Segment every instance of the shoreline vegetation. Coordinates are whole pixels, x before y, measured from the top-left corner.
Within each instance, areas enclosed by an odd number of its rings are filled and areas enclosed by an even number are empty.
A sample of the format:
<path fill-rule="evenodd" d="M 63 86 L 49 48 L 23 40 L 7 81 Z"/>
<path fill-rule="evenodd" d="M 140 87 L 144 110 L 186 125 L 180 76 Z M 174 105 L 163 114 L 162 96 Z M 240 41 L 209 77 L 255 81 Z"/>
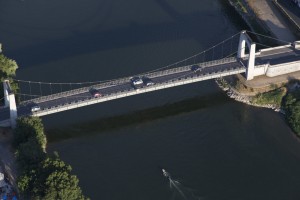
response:
<path fill-rule="evenodd" d="M 16 61 L 5 56 L 2 52 L 1 47 L 1 43 L 0 45 L 0 76 L 1 84 L 5 80 L 9 80 L 10 82 L 11 87 L 14 92 L 17 93 L 18 89 L 18 84 L 13 81 L 13 77 L 15 77 L 16 73 L 16 71 L 18 68 Z M 3 88 L 1 85 L 0 89 L 0 105 L 3 104 L 4 94 Z"/>
<path fill-rule="evenodd" d="M 231 82 L 227 79 L 223 78 L 220 78 L 215 80 L 217 84 L 222 90 L 226 92 L 227 96 L 239 102 L 240 102 L 253 106 L 273 109 L 274 111 L 284 113 L 284 111 L 281 107 L 282 98 L 285 96 L 287 90 L 283 87 L 278 88 L 276 87 L 266 92 L 259 92 L 252 90 L 254 89 L 249 89 L 248 93 L 244 90 L 243 92 L 241 88 L 242 87 L 245 89 L 243 85 L 238 79 L 236 83 Z"/>
<path fill-rule="evenodd" d="M 13 190 L 18 192 L 18 196 L 22 199 L 45 200 L 61 199 L 80 200 L 89 199 L 83 195 L 81 189 L 78 184 L 80 182 L 76 176 L 71 174 L 72 169 L 70 165 L 65 164 L 59 157 L 57 153 L 51 155 L 47 154 L 46 149 L 47 141 L 42 122 L 40 118 L 34 117 L 19 117 L 17 120 L 17 126 L 15 130 L 1 128 L 0 149 L 1 147 L 0 159 L 1 167 L 8 178 L 10 183 L 14 188 Z M 1 82 L 8 79 L 14 92 L 17 93 L 19 87 L 13 81 L 18 65 L 15 61 L 5 56 L 0 47 L 0 78 Z M 0 94 L 1 105 L 3 105 L 4 94 L 3 87 L 0 87 L 1 96 Z M 11 194 L 3 194 L 7 196 Z"/>
<path fill-rule="evenodd" d="M 44 132 L 44 128 L 41 119 L 37 117 L 20 117 L 17 121 L 17 126 L 14 132 L 14 136 L 13 145 L 16 151 L 15 155 L 16 155 L 17 164 L 19 168 L 20 175 L 18 178 L 17 183 L 20 194 L 24 199 L 30 199 L 37 200 L 41 199 L 46 200 L 60 199 L 79 200 L 84 200 L 89 198 L 84 197 L 80 188 L 78 185 L 79 181 L 75 175 L 71 175 L 72 168 L 61 160 L 56 152 L 52 155 L 47 154 L 46 149 L 47 140 Z"/>

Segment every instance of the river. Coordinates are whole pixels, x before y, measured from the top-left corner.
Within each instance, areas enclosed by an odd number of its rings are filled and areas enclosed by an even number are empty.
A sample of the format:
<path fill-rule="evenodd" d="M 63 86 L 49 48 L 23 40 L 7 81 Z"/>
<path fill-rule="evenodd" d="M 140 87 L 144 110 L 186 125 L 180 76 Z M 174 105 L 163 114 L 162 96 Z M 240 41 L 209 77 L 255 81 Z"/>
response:
<path fill-rule="evenodd" d="M 86 195 L 92 199 L 119 200 L 167 200 L 171 199 L 232 200 L 252 200 L 281 199 L 295 200 L 300 198 L 300 142 L 287 126 L 283 116 L 270 110 L 252 107 L 231 100 L 219 89 L 212 80 L 126 98 L 43 117 L 48 139 L 48 152 L 57 151 L 63 160 L 73 166 L 73 173 L 79 177 L 81 187 Z M 0 40 L 3 45 L 3 51 L 18 62 L 17 78 L 34 81 L 67 82 L 95 81 L 117 78 L 155 69 L 197 53 L 246 28 L 238 15 L 222 0 L 192 0 L 188 1 L 174 0 L 126 0 L 63 0 L 0 0 Z M 171 175 L 171 180 L 163 176 L 161 168 L 166 169 Z"/>

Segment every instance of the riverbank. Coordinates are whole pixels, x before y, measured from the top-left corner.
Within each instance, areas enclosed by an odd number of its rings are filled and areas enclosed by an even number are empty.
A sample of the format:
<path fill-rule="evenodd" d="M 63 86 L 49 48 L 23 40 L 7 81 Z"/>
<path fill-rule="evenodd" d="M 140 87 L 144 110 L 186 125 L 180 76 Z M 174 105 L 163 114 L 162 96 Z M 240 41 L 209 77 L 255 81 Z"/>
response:
<path fill-rule="evenodd" d="M 252 31 L 257 32 L 275 37 L 283 41 L 295 41 L 296 37 L 284 19 L 271 0 L 228 0 L 229 2 L 241 16 L 245 22 L 250 28 Z M 271 91 L 284 85 L 289 82 L 291 76 L 295 78 L 295 79 L 300 78 L 300 72 L 298 73 L 288 74 L 276 77 L 270 78 L 264 76 L 256 77 L 255 80 L 248 81 L 241 75 L 236 75 L 234 77 L 216 80 L 217 83 L 222 90 L 226 92 L 229 97 L 252 106 L 270 108 L 276 111 L 284 113 L 283 109 L 278 105 L 267 103 L 266 104 L 260 103 L 259 105 L 255 99 L 260 94 L 264 95 Z M 271 44 L 275 41 L 266 41 L 267 43 Z"/>
<path fill-rule="evenodd" d="M 216 79 L 216 82 L 219 87 L 224 91 L 225 91 L 228 96 L 229 97 L 239 102 L 245 103 L 245 104 L 257 107 L 261 107 L 266 108 L 273 109 L 274 111 L 284 113 L 283 108 L 282 110 L 280 105 L 279 107 L 278 104 L 267 103 L 263 104 L 259 104 L 254 101 L 256 97 L 259 92 L 257 91 L 250 91 L 252 90 L 245 92 L 247 91 L 241 91 L 236 88 L 236 84 L 240 84 L 236 82 L 240 80 L 235 80 L 231 78 L 227 78 L 227 79 L 222 78 L 220 79 Z"/>

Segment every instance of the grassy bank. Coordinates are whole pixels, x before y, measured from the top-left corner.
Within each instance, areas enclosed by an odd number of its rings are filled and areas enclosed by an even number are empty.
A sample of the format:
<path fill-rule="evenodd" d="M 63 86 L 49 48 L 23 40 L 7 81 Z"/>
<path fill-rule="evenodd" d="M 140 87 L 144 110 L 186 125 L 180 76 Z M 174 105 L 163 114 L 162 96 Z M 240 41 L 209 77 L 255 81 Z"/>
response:
<path fill-rule="evenodd" d="M 286 95 L 286 91 L 287 91 L 285 87 L 281 87 L 283 88 L 280 88 L 263 93 L 259 93 L 252 98 L 251 103 L 253 103 L 259 105 L 264 105 L 271 104 L 277 106 L 275 107 L 279 107 L 281 106 L 283 97 Z"/>

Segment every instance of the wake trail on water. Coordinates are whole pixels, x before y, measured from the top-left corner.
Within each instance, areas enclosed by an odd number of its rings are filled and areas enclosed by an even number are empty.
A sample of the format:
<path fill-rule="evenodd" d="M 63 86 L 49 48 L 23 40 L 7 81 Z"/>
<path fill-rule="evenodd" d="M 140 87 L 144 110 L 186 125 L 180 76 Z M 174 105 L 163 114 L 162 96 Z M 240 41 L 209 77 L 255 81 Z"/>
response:
<path fill-rule="evenodd" d="M 193 189 L 186 186 L 185 186 L 177 180 L 172 178 L 170 174 L 164 170 L 163 171 L 163 175 L 167 177 L 169 181 L 169 185 L 171 190 L 173 190 L 172 200 L 182 199 L 185 200 L 204 200 L 204 197 L 200 197 L 195 194 Z"/>
<path fill-rule="evenodd" d="M 175 188 L 176 188 L 179 193 L 180 193 L 183 198 L 184 196 L 184 199 L 188 199 L 186 197 L 182 191 L 182 190 L 176 185 L 180 182 L 176 181 L 177 182 L 175 185 L 175 181 L 173 181 L 169 176 L 170 185 L 171 187 L 170 187 L 172 190 L 172 184 L 174 187 Z"/>

